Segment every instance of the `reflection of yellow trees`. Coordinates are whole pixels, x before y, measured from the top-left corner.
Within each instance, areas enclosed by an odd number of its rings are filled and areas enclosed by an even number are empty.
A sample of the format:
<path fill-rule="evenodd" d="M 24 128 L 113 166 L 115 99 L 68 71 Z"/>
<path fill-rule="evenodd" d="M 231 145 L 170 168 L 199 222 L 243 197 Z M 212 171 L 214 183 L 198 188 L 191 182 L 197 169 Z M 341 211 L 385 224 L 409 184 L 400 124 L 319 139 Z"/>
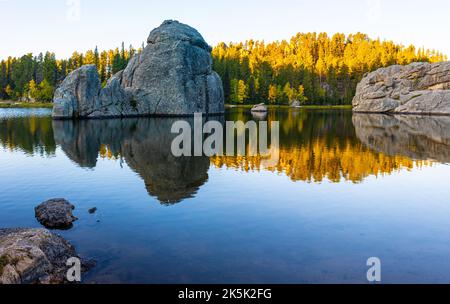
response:
<path fill-rule="evenodd" d="M 278 166 L 265 168 L 261 165 L 262 157 L 224 157 L 216 156 L 211 159 L 212 164 L 218 167 L 234 168 L 246 171 L 253 171 L 266 170 L 285 174 L 295 181 L 321 182 L 325 179 L 335 182 L 339 182 L 343 179 L 357 183 L 363 181 L 363 179 L 371 175 L 380 176 L 378 175 L 389 174 L 402 169 L 411 169 L 418 167 L 431 165 L 430 161 L 415 161 L 403 156 L 388 156 L 384 154 L 374 152 L 366 148 L 360 143 L 352 143 L 349 141 L 342 145 L 336 145 L 332 147 L 327 146 L 323 139 L 317 139 L 308 146 L 285 148 L 280 148 L 280 158 Z"/>
<path fill-rule="evenodd" d="M 116 152 L 116 154 L 115 154 L 108 145 L 102 144 L 101 146 L 100 144 L 99 154 L 101 158 L 111 160 L 115 160 L 119 158 Z"/>

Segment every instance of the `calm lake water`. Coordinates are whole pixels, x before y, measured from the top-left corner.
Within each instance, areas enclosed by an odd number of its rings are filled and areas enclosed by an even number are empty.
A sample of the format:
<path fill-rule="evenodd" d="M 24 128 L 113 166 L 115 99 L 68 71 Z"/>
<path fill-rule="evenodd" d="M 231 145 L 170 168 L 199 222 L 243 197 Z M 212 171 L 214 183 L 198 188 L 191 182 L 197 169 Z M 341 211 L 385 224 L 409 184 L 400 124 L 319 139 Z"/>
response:
<path fill-rule="evenodd" d="M 76 205 L 75 215 L 80 219 L 70 231 L 58 232 L 72 243 L 82 256 L 97 259 L 98 265 L 84 277 L 84 283 L 366 283 L 367 259 L 375 256 L 382 260 L 382 278 L 384 283 L 450 283 L 450 117 L 356 115 L 344 110 L 272 110 L 267 117 L 254 117 L 245 109 L 231 109 L 223 120 L 280 120 L 280 161 L 272 165 L 260 157 L 173 157 L 170 148 L 173 136 L 170 131 L 174 119 L 153 118 L 80 121 L 52 121 L 48 110 L 0 109 L 0 227 L 41 227 L 34 217 L 34 207 L 42 201 L 62 196 Z M 96 206 L 99 212 L 90 216 L 88 209 Z"/>

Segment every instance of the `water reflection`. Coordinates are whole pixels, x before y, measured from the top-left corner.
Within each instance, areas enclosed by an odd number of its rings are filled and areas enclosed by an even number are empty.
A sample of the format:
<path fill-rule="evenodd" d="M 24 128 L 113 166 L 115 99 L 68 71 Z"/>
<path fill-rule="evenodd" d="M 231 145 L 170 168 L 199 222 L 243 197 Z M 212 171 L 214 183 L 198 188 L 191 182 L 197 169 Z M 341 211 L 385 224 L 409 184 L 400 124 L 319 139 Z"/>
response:
<path fill-rule="evenodd" d="M 13 109 L 0 109 L 0 146 L 6 150 L 13 151 L 17 149 L 30 155 L 52 156 L 55 152 L 56 147 L 53 134 L 52 123 L 52 119 L 47 115 L 51 112 L 33 111 L 28 111 L 33 115 L 23 115 L 24 111 L 13 111 Z M 41 115 L 43 114 L 48 114 L 45 116 Z"/>
<path fill-rule="evenodd" d="M 143 179 L 147 192 L 164 204 L 173 204 L 194 196 L 208 180 L 208 171 L 211 165 L 217 168 L 227 168 L 249 171 L 265 170 L 287 175 L 294 181 L 319 182 L 326 180 L 337 182 L 346 180 L 359 183 L 369 176 L 387 174 L 406 168 L 429 165 L 433 162 L 450 163 L 450 117 L 368 115 L 362 114 L 353 115 L 350 111 L 308 111 L 296 109 L 286 110 L 271 110 L 265 118 L 254 118 L 249 110 L 231 109 L 222 120 L 243 121 L 264 119 L 270 122 L 275 120 L 280 121 L 280 132 L 279 163 L 267 164 L 262 157 L 227 156 L 205 157 L 174 157 L 171 152 L 171 143 L 175 135 L 170 132 L 175 119 L 153 118 L 70 121 L 52 121 L 49 116 L 19 115 L 0 117 L 0 145 L 12 152 L 18 149 L 32 155 L 54 156 L 57 144 L 74 163 L 85 168 L 96 168 L 98 157 L 121 159 Z M 188 119 L 193 126 L 193 119 Z"/>
<path fill-rule="evenodd" d="M 434 117 L 428 116 L 400 115 L 378 115 L 356 114 L 352 117 L 358 139 L 373 150 L 392 156 L 401 155 L 414 159 L 423 160 L 433 160 L 444 163 L 450 162 L 450 117 L 446 116 L 438 116 Z"/>
<path fill-rule="evenodd" d="M 175 135 L 171 134 L 171 127 L 175 120 L 158 118 L 148 119 L 134 119 L 98 120 L 68 121 L 53 121 L 56 142 L 71 160 L 83 167 L 95 168 L 98 156 L 122 158 L 144 181 L 149 194 L 156 197 L 163 204 L 173 204 L 194 196 L 198 190 L 208 179 L 208 171 L 210 163 L 208 157 L 174 157 L 171 152 L 171 144 Z"/>
<path fill-rule="evenodd" d="M 321 182 L 327 179 L 333 182 L 339 182 L 347 180 L 357 183 L 362 182 L 367 176 L 389 174 L 404 168 L 411 169 L 417 166 L 422 166 L 430 164 L 422 158 L 412 158 L 409 149 L 415 149 L 415 145 L 405 146 L 394 154 L 388 154 L 381 150 L 375 150 L 363 141 L 359 140 L 357 133 L 360 133 L 358 124 L 353 125 L 351 111 L 308 111 L 296 109 L 286 110 L 270 110 L 267 121 L 280 120 L 280 162 L 275 166 L 265 166 L 260 157 L 218 157 L 212 158 L 212 163 L 218 167 L 233 168 L 246 171 L 259 170 L 265 170 L 287 175 L 294 181 Z M 228 113 L 227 119 L 236 120 L 247 120 L 252 118 L 249 113 L 238 109 Z M 434 128 L 440 124 L 434 123 L 429 123 L 429 128 L 427 132 L 432 133 Z M 439 118 L 427 117 L 432 121 Z M 395 141 L 389 144 L 395 145 Z M 432 150 L 429 156 L 433 156 Z"/>

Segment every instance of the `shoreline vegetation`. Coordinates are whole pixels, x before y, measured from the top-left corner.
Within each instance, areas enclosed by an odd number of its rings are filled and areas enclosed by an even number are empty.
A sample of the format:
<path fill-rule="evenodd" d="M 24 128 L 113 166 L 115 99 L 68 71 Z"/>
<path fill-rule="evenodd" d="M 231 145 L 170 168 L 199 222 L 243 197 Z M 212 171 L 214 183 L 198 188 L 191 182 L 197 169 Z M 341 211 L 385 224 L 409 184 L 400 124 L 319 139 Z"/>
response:
<path fill-rule="evenodd" d="M 310 110 L 319 109 L 330 109 L 349 110 L 353 109 L 351 105 L 306 105 L 298 107 L 292 107 L 285 105 L 267 105 L 267 109 L 289 109 L 287 108 L 296 109 L 306 109 Z M 34 103 L 28 102 L 3 101 L 0 101 L 0 109 L 5 108 L 46 108 L 50 109 L 53 107 L 53 103 L 49 103 L 35 102 Z M 239 104 L 239 105 L 228 103 L 224 105 L 226 109 L 240 108 L 243 109 L 251 109 L 255 104 Z"/>
<path fill-rule="evenodd" d="M 36 102 L 30 103 L 32 102 L 26 102 L 6 101 L 0 101 L 0 109 L 5 108 L 49 108 L 49 109 L 53 108 L 53 103 Z"/>
<path fill-rule="evenodd" d="M 329 109 L 350 110 L 353 108 L 352 105 L 304 105 L 297 107 L 293 107 L 286 105 L 280 105 L 266 104 L 267 109 L 306 109 L 310 110 L 321 109 Z M 252 104 L 237 104 L 239 105 L 233 104 L 228 103 L 224 105 L 226 109 L 231 109 L 235 108 L 242 109 L 251 109 L 256 105 Z"/>

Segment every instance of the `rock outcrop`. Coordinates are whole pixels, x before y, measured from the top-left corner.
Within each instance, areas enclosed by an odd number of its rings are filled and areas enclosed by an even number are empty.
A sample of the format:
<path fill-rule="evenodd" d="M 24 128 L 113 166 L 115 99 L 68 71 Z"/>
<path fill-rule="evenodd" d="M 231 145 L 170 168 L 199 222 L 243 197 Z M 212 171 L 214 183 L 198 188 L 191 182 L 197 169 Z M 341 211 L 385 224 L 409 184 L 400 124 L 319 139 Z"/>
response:
<path fill-rule="evenodd" d="M 356 95 L 353 100 L 354 112 L 386 113 L 450 115 L 450 62 L 444 62 L 435 64 L 425 63 L 413 63 L 407 66 L 400 66 L 396 65 L 380 69 L 367 75 L 358 85 Z"/>
<path fill-rule="evenodd" d="M 105 87 L 101 88 L 98 72 L 93 65 L 84 66 L 68 75 L 55 92 L 53 118 L 88 118 L 163 115 L 172 116 L 191 115 L 195 113 L 212 114 L 219 114 L 224 113 L 224 95 L 222 82 L 218 74 L 212 70 L 211 48 L 205 41 L 198 31 L 184 24 L 174 21 L 165 21 L 160 27 L 153 30 L 148 37 L 148 44 L 140 54 L 136 54 L 130 61 L 125 70 L 119 72 L 108 81 Z"/>
<path fill-rule="evenodd" d="M 263 103 L 255 105 L 254 105 L 251 110 L 252 113 L 257 112 L 255 113 L 261 112 L 259 113 L 264 113 L 268 112 L 268 110 L 267 106 Z"/>
<path fill-rule="evenodd" d="M 35 208 L 35 215 L 37 219 L 41 224 L 47 228 L 52 229 L 68 229 L 72 227 L 74 221 L 78 220 L 77 219 L 72 212 L 76 207 L 64 199 L 51 199 L 41 204 Z"/>
<path fill-rule="evenodd" d="M 446 116 L 406 115 L 364 114 L 354 114 L 353 121 L 357 137 L 367 146 L 373 150 L 391 156 L 404 156 L 416 160 L 432 160 L 444 163 L 450 163 L 450 117 Z"/>
<path fill-rule="evenodd" d="M 66 273 L 68 269 L 66 265 L 67 260 L 71 258 L 79 258 L 73 246 L 61 237 L 52 233 L 45 229 L 0 229 L 0 284 L 51 284 L 64 283 L 66 279 Z"/>
<path fill-rule="evenodd" d="M 301 107 L 301 102 L 298 100 L 294 100 L 290 102 L 290 107 L 297 108 Z"/>

